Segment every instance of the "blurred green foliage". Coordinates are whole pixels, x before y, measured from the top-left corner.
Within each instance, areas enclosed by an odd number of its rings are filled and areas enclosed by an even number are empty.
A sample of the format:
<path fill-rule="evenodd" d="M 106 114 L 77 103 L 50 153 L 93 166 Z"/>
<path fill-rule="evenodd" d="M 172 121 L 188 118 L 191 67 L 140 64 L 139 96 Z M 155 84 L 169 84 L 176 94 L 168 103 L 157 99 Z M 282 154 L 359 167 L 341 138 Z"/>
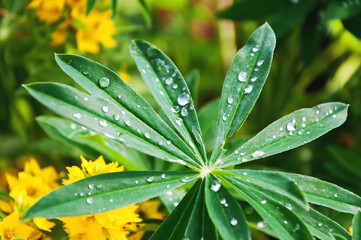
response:
<path fill-rule="evenodd" d="M 56 29 L 58 23 L 46 24 L 37 18 L 35 9 L 26 8 L 30 1 L 20 0 L 0 0 L 0 171 L 13 167 L 24 156 L 36 156 L 40 162 L 62 168 L 78 162 L 80 154 L 92 157 L 98 154 L 109 155 L 108 160 L 114 160 L 115 155 L 105 151 L 100 145 L 104 144 L 104 139 L 98 139 L 99 147 L 86 151 L 90 144 L 80 147 L 75 144 L 66 144 L 58 139 L 49 137 L 44 131 L 35 120 L 35 116 L 51 113 L 27 95 L 21 85 L 26 83 L 46 81 L 59 82 L 75 86 L 73 82 L 55 65 L 54 52 L 80 54 L 104 64 L 117 72 L 127 72 L 131 78 L 130 84 L 151 103 L 155 105 L 130 56 L 128 48 L 131 39 L 144 39 L 157 46 L 170 56 L 182 72 L 189 73 L 189 80 L 198 95 L 197 106 L 202 127 L 215 128 L 218 106 L 217 101 L 226 72 L 238 48 L 244 45 L 247 38 L 263 21 L 268 21 L 275 30 L 278 41 L 271 72 L 262 94 L 244 127 L 237 134 L 240 141 L 264 128 L 267 124 L 296 109 L 330 101 L 338 101 L 350 104 L 348 120 L 344 125 L 326 136 L 294 151 L 265 159 L 250 166 L 256 168 L 277 169 L 311 175 L 335 183 L 360 195 L 361 163 L 360 157 L 361 135 L 361 27 L 361 4 L 359 0 L 239 0 L 234 2 L 225 0 L 181 0 L 117 1 L 114 18 L 116 47 L 102 49 L 97 55 L 80 52 L 74 43 L 75 36 L 69 36 L 64 45 L 54 47 L 50 45 L 51 35 Z M 332 212 L 326 212 L 345 226 L 351 226 L 352 219 L 346 215 L 336 215 Z M 211 149 L 213 136 L 204 136 L 206 144 Z M 145 156 L 128 152 L 127 158 L 144 158 Z M 150 168 L 164 168 L 155 159 Z M 258 239 L 267 239 L 261 234 Z M 149 10 L 150 16 L 144 15 Z"/>

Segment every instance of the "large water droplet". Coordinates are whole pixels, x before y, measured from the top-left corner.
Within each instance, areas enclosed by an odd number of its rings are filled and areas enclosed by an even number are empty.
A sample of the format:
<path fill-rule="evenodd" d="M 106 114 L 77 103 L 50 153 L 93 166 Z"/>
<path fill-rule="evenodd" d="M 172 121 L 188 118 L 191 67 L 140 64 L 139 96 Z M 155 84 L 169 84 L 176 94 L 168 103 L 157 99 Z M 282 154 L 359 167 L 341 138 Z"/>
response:
<path fill-rule="evenodd" d="M 246 82 L 247 78 L 247 73 L 243 71 L 241 71 L 238 76 L 238 80 L 242 82 Z"/>
<path fill-rule="evenodd" d="M 222 121 L 226 121 L 228 118 L 225 113 L 224 115 L 223 113 L 222 119 L 224 120 Z"/>
<path fill-rule="evenodd" d="M 296 130 L 295 127 L 295 123 L 293 122 L 289 123 L 288 123 L 286 127 L 287 131 L 292 132 L 290 131 L 295 131 Z"/>
<path fill-rule="evenodd" d="M 251 155 L 255 158 L 260 157 L 264 155 L 266 153 L 263 151 L 258 150 L 256 151 Z"/>
<path fill-rule="evenodd" d="M 180 95 L 179 95 L 177 100 L 179 104 L 179 105 L 184 106 L 189 103 L 190 98 L 189 94 L 188 94 L 184 92 L 185 93 L 183 93 Z"/>
<path fill-rule="evenodd" d="M 99 79 L 98 82 L 100 86 L 100 87 L 105 88 L 110 86 L 110 81 L 108 77 L 103 77 Z"/>
<path fill-rule="evenodd" d="M 249 93 L 252 92 L 253 88 L 253 86 L 251 85 L 247 85 L 245 88 L 245 93 Z"/>
<path fill-rule="evenodd" d="M 221 185 L 220 181 L 216 180 L 215 179 L 212 183 L 211 188 L 211 190 L 215 192 L 219 191 L 220 187 L 221 189 Z"/>

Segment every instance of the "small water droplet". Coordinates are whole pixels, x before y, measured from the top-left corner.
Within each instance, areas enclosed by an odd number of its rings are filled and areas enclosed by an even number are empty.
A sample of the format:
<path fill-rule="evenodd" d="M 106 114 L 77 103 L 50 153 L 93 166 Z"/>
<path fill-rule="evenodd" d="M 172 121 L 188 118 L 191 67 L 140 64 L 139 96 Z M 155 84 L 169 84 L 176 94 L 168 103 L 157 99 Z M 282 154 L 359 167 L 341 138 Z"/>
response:
<path fill-rule="evenodd" d="M 263 200 L 262 199 L 261 204 L 266 204 L 267 202 L 267 200 Z"/>
<path fill-rule="evenodd" d="M 276 135 L 272 135 L 274 136 L 271 138 L 276 139 L 277 138 Z"/>
<path fill-rule="evenodd" d="M 166 178 L 166 174 L 164 172 L 161 176 L 162 179 L 165 179 Z"/>
<path fill-rule="evenodd" d="M 335 118 L 338 116 L 335 114 L 334 113 L 332 117 Z"/>
<path fill-rule="evenodd" d="M 266 226 L 265 222 L 261 221 L 257 223 L 257 227 L 260 228 L 264 228 Z"/>
<path fill-rule="evenodd" d="M 85 75 L 88 75 L 88 72 L 87 71 L 83 71 L 84 76 Z"/>
<path fill-rule="evenodd" d="M 177 83 L 176 85 L 175 83 L 173 86 L 173 89 L 177 89 L 178 87 Z"/>
<path fill-rule="evenodd" d="M 147 138 L 150 138 L 150 134 L 147 132 L 143 135 Z"/>
<path fill-rule="evenodd" d="M 232 104 L 233 102 L 233 98 L 230 96 L 227 101 L 229 103 L 227 104 Z"/>
<path fill-rule="evenodd" d="M 211 188 L 211 190 L 215 192 L 219 191 L 220 187 L 221 189 L 221 185 L 220 181 L 216 180 L 215 179 L 212 183 Z"/>
<path fill-rule="evenodd" d="M 99 122 L 98 122 L 101 127 L 105 127 L 108 126 L 108 122 L 107 124 L 106 120 L 99 120 Z"/>
<path fill-rule="evenodd" d="M 178 118 L 175 120 L 178 125 L 181 125 L 183 122 L 184 121 L 180 118 Z"/>
<path fill-rule="evenodd" d="M 88 97 L 84 97 L 84 100 L 87 101 L 88 101 Z"/>
<path fill-rule="evenodd" d="M 245 93 L 249 93 L 252 92 L 253 88 L 253 86 L 251 85 L 247 85 L 245 88 Z"/>
<path fill-rule="evenodd" d="M 333 195 L 336 199 L 338 197 L 338 193 L 336 193 Z"/>
<path fill-rule="evenodd" d="M 102 110 L 105 114 L 106 113 L 109 111 L 109 107 L 107 106 L 102 106 Z"/>
<path fill-rule="evenodd" d="M 177 100 L 179 104 L 179 105 L 184 106 L 189 103 L 190 99 L 190 98 L 189 94 L 188 94 L 184 92 L 183 94 L 182 92 L 182 94 L 178 96 Z"/>
<path fill-rule="evenodd" d="M 178 202 L 174 202 L 173 205 L 175 207 L 177 207 L 179 203 Z"/>
<path fill-rule="evenodd" d="M 171 111 L 174 113 L 178 113 L 180 109 L 180 107 L 178 106 L 173 106 L 172 108 L 171 106 Z"/>
<path fill-rule="evenodd" d="M 135 180 L 134 183 L 137 184 L 140 182 L 137 180 Z"/>
<path fill-rule="evenodd" d="M 79 113 L 74 113 L 73 116 L 74 118 L 79 119 L 81 118 L 81 114 Z"/>
<path fill-rule="evenodd" d="M 255 82 L 257 79 L 257 77 L 253 77 L 252 79 L 251 77 L 251 82 Z"/>
<path fill-rule="evenodd" d="M 130 120 L 124 120 L 125 124 L 128 126 L 132 125 L 131 124 Z"/>
<path fill-rule="evenodd" d="M 237 225 L 238 221 L 236 220 L 238 219 L 232 218 L 230 222 L 232 226 L 233 226 Z"/>
<path fill-rule="evenodd" d="M 113 114 L 113 118 L 115 121 L 119 121 L 120 120 L 120 116 L 116 114 Z"/>
<path fill-rule="evenodd" d="M 256 52 L 260 49 L 257 47 L 253 47 L 252 50 L 254 52 Z"/>
<path fill-rule="evenodd" d="M 98 189 L 103 187 L 103 185 L 101 184 L 99 184 L 96 186 Z"/>
<path fill-rule="evenodd" d="M 187 111 L 186 107 L 183 107 L 181 110 L 181 114 L 184 118 L 185 117 L 188 115 L 188 109 Z"/>
<path fill-rule="evenodd" d="M 288 221 L 286 220 L 285 219 L 283 223 L 285 224 L 288 224 Z"/>
<path fill-rule="evenodd" d="M 264 60 L 260 60 L 257 62 L 257 66 L 261 66 L 263 64 Z"/>
<path fill-rule="evenodd" d="M 153 182 L 154 181 L 154 177 L 152 176 L 150 177 L 149 177 L 145 180 L 148 182 Z"/>
<path fill-rule="evenodd" d="M 238 76 L 238 80 L 242 82 L 246 82 L 247 78 L 247 73 L 243 71 L 241 71 Z"/>
<path fill-rule="evenodd" d="M 94 184 L 89 184 L 88 187 L 90 189 L 94 189 Z"/>
<path fill-rule="evenodd" d="M 114 202 L 114 199 L 109 199 L 110 204 L 111 203 Z"/>
<path fill-rule="evenodd" d="M 72 130 L 73 128 L 73 130 L 76 129 L 76 124 L 72 123 L 70 126 Z"/>
<path fill-rule="evenodd" d="M 166 143 L 168 144 L 166 145 L 170 145 L 171 143 L 171 141 L 169 139 Z"/>
<path fill-rule="evenodd" d="M 169 77 L 171 78 L 167 78 L 165 81 L 165 84 L 168 85 L 172 84 L 173 82 L 173 78 Z"/>
<path fill-rule="evenodd" d="M 79 193 L 74 193 L 74 196 L 77 196 L 78 194 Z"/>
<path fill-rule="evenodd" d="M 224 115 L 223 113 L 222 119 L 224 120 L 222 121 L 226 121 L 228 118 L 225 113 Z"/>
<path fill-rule="evenodd" d="M 103 78 L 99 78 L 98 82 L 100 86 L 100 87 L 105 88 L 109 87 L 110 85 L 110 81 L 108 77 L 101 77 Z"/>
<path fill-rule="evenodd" d="M 292 210 L 293 208 L 291 204 L 289 203 L 287 203 L 286 206 L 289 210 Z"/>
<path fill-rule="evenodd" d="M 87 198 L 86 202 L 89 204 L 92 204 L 93 203 L 93 199 L 94 198 L 91 197 Z"/>
<path fill-rule="evenodd" d="M 324 226 L 323 225 L 320 221 L 317 225 L 320 227 Z"/>

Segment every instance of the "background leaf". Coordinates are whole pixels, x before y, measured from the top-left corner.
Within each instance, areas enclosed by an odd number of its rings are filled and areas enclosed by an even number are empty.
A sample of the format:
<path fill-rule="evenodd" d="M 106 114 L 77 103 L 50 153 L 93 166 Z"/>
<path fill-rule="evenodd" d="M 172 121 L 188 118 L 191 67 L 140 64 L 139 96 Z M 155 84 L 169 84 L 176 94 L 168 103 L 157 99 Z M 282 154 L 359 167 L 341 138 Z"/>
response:
<path fill-rule="evenodd" d="M 97 0 L 87 0 L 86 9 L 86 15 L 88 15 L 90 13 L 94 6 Z"/>
<path fill-rule="evenodd" d="M 246 119 L 258 98 L 269 72 L 276 42 L 275 36 L 270 26 L 266 23 L 255 31 L 249 39 L 247 43 L 236 55 L 229 69 L 223 85 L 222 93 L 218 115 L 217 134 L 210 162 L 213 163 L 219 155 L 226 140 L 232 136 L 242 125 Z"/>
<path fill-rule="evenodd" d="M 348 105 L 341 103 L 325 103 L 312 108 L 302 109 L 294 112 L 278 120 L 271 124 L 246 143 L 236 150 L 235 154 L 229 156 L 223 160 L 223 166 L 229 166 L 251 161 L 286 151 L 305 144 L 319 137 L 344 123 L 347 117 L 347 113 Z"/>
<path fill-rule="evenodd" d="M 29 209 L 23 219 L 27 219 L 35 217 L 45 217 L 50 218 L 93 214 L 123 207 L 140 202 L 159 195 L 174 188 L 178 187 L 194 179 L 198 175 L 194 173 L 176 172 L 136 171 L 121 172 L 102 174 L 86 178 L 79 181 L 62 187 L 48 194 L 42 198 Z"/>
<path fill-rule="evenodd" d="M 352 236 L 353 234 L 352 240 L 361 240 L 361 210 L 359 210 L 355 216 L 353 222 L 353 232 Z"/>

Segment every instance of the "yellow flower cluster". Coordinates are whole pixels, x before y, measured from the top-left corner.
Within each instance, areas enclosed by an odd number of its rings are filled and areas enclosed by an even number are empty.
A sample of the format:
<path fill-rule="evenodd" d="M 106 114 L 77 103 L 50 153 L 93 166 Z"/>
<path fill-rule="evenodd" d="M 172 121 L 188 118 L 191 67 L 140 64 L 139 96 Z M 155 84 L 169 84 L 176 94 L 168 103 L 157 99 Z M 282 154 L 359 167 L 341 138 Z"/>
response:
<path fill-rule="evenodd" d="M 87 17 L 85 13 L 87 0 L 33 0 L 27 7 L 38 9 L 36 13 L 40 20 L 45 21 L 47 24 L 56 22 L 62 19 L 63 21 L 59 25 L 56 31 L 52 33 L 52 40 L 51 44 L 55 46 L 64 44 L 68 36 L 68 30 L 75 29 L 77 46 L 80 51 L 92 53 L 98 53 L 100 49 L 99 45 L 101 44 L 105 47 L 113 47 L 116 43 L 112 36 L 115 34 L 115 29 L 113 21 L 110 18 L 111 14 L 111 10 L 104 11 L 92 10 Z"/>
<path fill-rule="evenodd" d="M 5 214 L 9 214 L 0 223 L 0 235 L 2 235 L 3 239 L 8 240 L 15 238 L 24 238 L 28 240 L 38 239 L 42 237 L 42 239 L 49 239 L 38 230 L 50 231 L 56 225 L 44 218 L 34 218 L 32 222 L 24 223 L 20 223 L 20 219 L 31 205 L 33 204 L 43 196 L 53 190 L 59 187 L 58 180 L 59 176 L 53 167 L 49 167 L 41 169 L 39 165 L 35 159 L 29 159 L 31 160 L 25 163 L 24 171 L 20 172 L 15 176 L 11 174 L 5 174 L 6 179 L 9 186 L 10 193 L 9 194 L 15 201 L 7 202 L 1 199 L 0 204 L 0 208 Z"/>
<path fill-rule="evenodd" d="M 126 240 L 129 233 L 138 230 L 137 224 L 143 220 L 137 215 L 138 206 L 134 205 L 130 205 L 123 208 L 97 214 L 91 215 L 72 217 L 64 217 L 59 219 L 64 222 L 64 227 L 71 240 L 104 240 L 108 239 L 115 240 Z M 118 167 L 118 163 L 113 163 L 105 164 L 103 157 L 99 157 L 96 161 L 87 161 L 85 158 L 81 157 L 82 161 L 81 168 L 75 166 L 67 168 L 69 179 L 63 183 L 66 184 L 70 184 L 86 177 L 93 176 L 98 174 L 124 171 L 124 166 Z"/>

